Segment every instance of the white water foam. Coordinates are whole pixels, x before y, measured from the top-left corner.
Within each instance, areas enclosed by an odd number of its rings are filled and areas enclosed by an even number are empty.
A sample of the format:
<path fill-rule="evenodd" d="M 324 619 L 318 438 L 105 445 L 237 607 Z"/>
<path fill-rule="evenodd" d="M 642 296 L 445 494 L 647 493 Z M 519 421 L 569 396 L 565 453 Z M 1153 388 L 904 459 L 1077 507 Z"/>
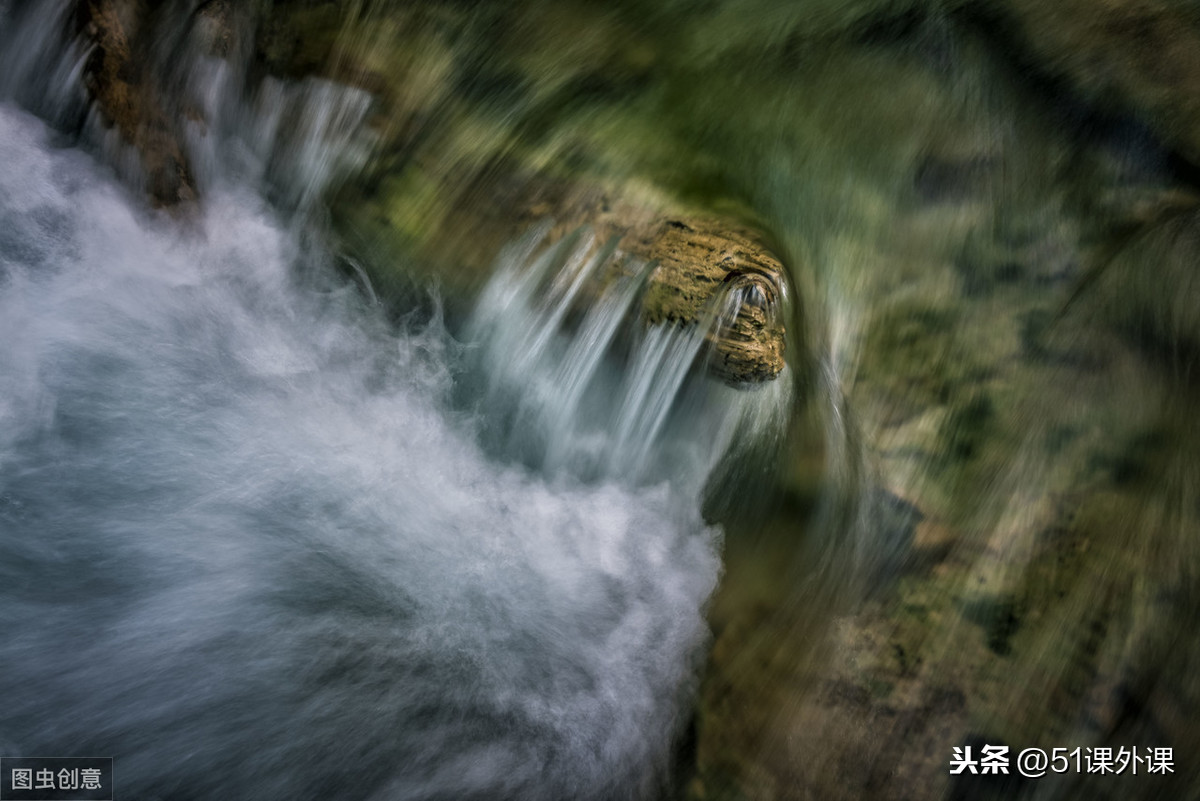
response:
<path fill-rule="evenodd" d="M 138 210 L 111 178 L 76 151 L 51 149 L 41 124 L 8 106 L 0 110 L 0 392 L 0 698 L 0 742 L 6 754 L 113 755 L 124 797 L 144 799 L 583 799 L 655 797 L 666 778 L 672 744 L 682 728 L 706 631 L 701 610 L 718 577 L 717 534 L 699 519 L 694 492 L 667 483 L 555 482 L 482 453 L 467 420 L 446 402 L 457 374 L 457 347 L 438 327 L 396 336 L 351 287 L 315 288 L 296 281 L 297 241 L 252 192 L 216 192 L 190 227 Z M 605 327 L 583 324 L 593 337 L 607 338 Z"/>
<path fill-rule="evenodd" d="M 734 449 L 757 447 L 785 430 L 791 399 L 791 377 L 786 374 L 757 388 L 734 389 L 704 375 L 703 358 L 709 337 L 733 320 L 748 292 L 734 281 L 721 287 L 696 322 L 645 326 L 640 318 L 640 304 L 650 268 L 616 251 L 616 242 L 600 243 L 585 229 L 544 248 L 545 224 L 504 252 L 471 320 L 470 339 L 479 343 L 478 364 L 488 378 L 486 401 L 493 414 L 508 417 L 499 427 L 504 449 L 548 470 L 585 478 L 602 477 L 630 484 L 649 483 L 668 477 L 681 492 L 699 497 L 716 465 Z"/>

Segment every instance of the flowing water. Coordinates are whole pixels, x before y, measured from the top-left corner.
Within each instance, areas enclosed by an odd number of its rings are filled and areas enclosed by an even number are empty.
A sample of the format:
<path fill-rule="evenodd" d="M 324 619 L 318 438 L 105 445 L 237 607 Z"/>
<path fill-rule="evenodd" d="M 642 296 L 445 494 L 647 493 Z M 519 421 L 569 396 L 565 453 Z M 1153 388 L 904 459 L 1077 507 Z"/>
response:
<path fill-rule="evenodd" d="M 135 145 L 89 96 L 108 56 L 67 0 L 0 0 L 0 563 L 0 756 L 114 756 L 119 797 L 142 799 L 743 799 L 1195 797 L 1200 691 L 1191 629 L 1200 615 L 1196 387 L 1195 179 L 1140 126 L 1091 115 L 1020 73 L 959 3 L 724 0 L 693 9 L 677 3 L 392 3 L 157 4 L 141 45 L 188 190 L 159 210 L 153 142 Z M 756 278 L 722 284 L 690 324 L 643 325 L 641 314 L 654 269 L 590 226 L 546 218 L 494 237 L 472 196 L 535 174 L 607 187 L 635 185 L 760 226 L 788 267 L 778 300 Z M 952 747 L 1175 747 L 1175 776 L 949 777 Z M 708 375 L 709 346 L 748 305 L 787 329 L 788 365 L 775 381 L 735 389 Z M 463 255 L 474 239 L 490 257 L 482 268 Z"/>
<path fill-rule="evenodd" d="M 485 454 L 476 443 L 475 420 L 452 409 L 447 397 L 464 354 L 435 322 L 397 337 L 351 286 L 299 284 L 297 243 L 261 200 L 248 191 L 221 192 L 189 229 L 137 209 L 109 175 L 78 152 L 55 150 L 43 125 L 8 106 L 0 119 L 3 162 L 2 396 L 0 479 L 4 616 L 2 725 L 6 753 L 114 753 L 123 791 L 137 798 L 239 797 L 557 798 L 647 794 L 664 778 L 672 737 L 680 731 L 705 631 L 701 610 L 718 577 L 717 533 L 699 519 L 695 485 L 555 481 Z M 630 418 L 652 442 L 643 417 L 659 418 L 666 400 L 633 397 L 667 389 L 629 388 Z M 540 358 L 532 344 L 517 351 L 529 361 Z M 613 439 L 614 459 L 629 448 Z"/>
<path fill-rule="evenodd" d="M 453 340 L 436 317 L 395 332 L 364 290 L 335 273 L 302 215 L 345 150 L 363 108 L 355 92 L 266 86 L 261 100 L 274 116 L 254 114 L 207 155 L 205 209 L 187 222 L 141 208 L 111 173 L 10 103 L 0 107 L 0 472 L 0 606 L 6 627 L 0 651 L 0 748 L 7 754 L 112 754 L 124 798 L 602 798 L 654 796 L 669 778 L 674 745 L 685 729 L 707 629 L 701 613 L 719 575 L 719 531 L 701 520 L 698 499 L 707 475 L 736 428 L 745 403 L 715 404 L 703 394 L 749 397 L 702 379 L 685 388 L 704 330 L 650 333 L 627 371 L 605 354 L 629 308 L 635 277 L 612 289 L 572 335 L 559 331 L 567 297 L 538 312 L 519 257 L 497 273 L 465 342 Z M 279 153 L 302 174 L 274 196 L 293 216 L 281 216 L 258 192 Z M 278 119 L 291 102 L 304 103 L 306 127 L 279 146 Z M 477 369 L 491 389 L 480 412 L 460 385 Z M 603 396 L 619 400 L 613 420 L 585 426 L 586 412 Z M 670 412 L 684 392 L 694 395 L 691 425 L 670 427 Z M 488 452 L 479 443 L 502 427 L 505 441 Z M 531 470 L 522 460 L 532 446 L 544 452 Z"/>

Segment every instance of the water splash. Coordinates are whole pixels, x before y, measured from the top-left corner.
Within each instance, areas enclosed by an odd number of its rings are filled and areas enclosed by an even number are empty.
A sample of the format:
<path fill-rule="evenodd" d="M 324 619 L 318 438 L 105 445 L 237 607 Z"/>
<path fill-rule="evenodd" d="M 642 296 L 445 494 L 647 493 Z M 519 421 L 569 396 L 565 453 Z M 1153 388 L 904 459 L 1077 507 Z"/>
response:
<path fill-rule="evenodd" d="M 165 28 L 149 48 L 150 86 L 130 88 L 147 104 L 160 103 L 163 119 L 179 127 L 161 134 L 178 145 L 190 179 L 202 194 L 233 186 L 252 186 L 268 194 L 274 205 L 302 227 L 324 214 L 319 202 L 332 183 L 365 163 L 375 140 L 365 124 L 373 102 L 367 91 L 316 78 L 294 81 L 256 77 L 249 45 L 250 18 L 237 20 L 229 25 L 235 39 L 245 39 L 220 56 L 211 53 L 213 33 L 196 19 L 197 8 L 185 13 L 162 15 Z M 0 4 L 0 100 L 12 100 L 75 137 L 115 169 L 125 183 L 144 192 L 151 188 L 143 151 L 129 142 L 84 88 L 85 68 L 96 47 L 74 29 L 78 9 L 69 1 Z M 231 9 L 233 16 L 247 13 L 247 9 Z"/>
<path fill-rule="evenodd" d="M 693 498 L 668 482 L 649 487 L 609 481 L 563 486 L 483 454 L 447 402 L 458 365 L 453 344 L 438 327 L 396 337 L 351 286 L 299 282 L 294 267 L 305 248 L 251 192 L 213 194 L 188 233 L 169 219 L 145 216 L 81 153 L 51 149 L 38 122 L 0 106 L 0 157 L 11 167 L 0 178 L 0 418 L 0 611 L 7 623 L 0 651 L 0 744 L 6 754 L 113 754 L 125 793 L 137 798 L 588 799 L 654 797 L 666 780 L 706 632 L 701 610 L 718 577 L 717 532 L 702 523 Z M 584 357 L 572 367 L 555 360 L 583 407 L 592 346 L 615 338 L 613 317 L 598 310 L 574 342 L 552 335 L 544 350 Z M 625 305 L 626 285 L 597 309 Z"/>
<path fill-rule="evenodd" d="M 482 295 L 471 322 L 469 338 L 478 344 L 477 362 L 488 377 L 487 403 L 492 414 L 502 414 L 495 433 L 507 449 L 551 473 L 566 472 L 584 479 L 615 479 L 635 485 L 671 477 L 697 494 L 730 447 L 750 448 L 785 430 L 791 383 L 787 374 L 765 386 L 737 391 L 705 376 L 702 357 L 715 338 L 730 328 L 745 303 L 767 303 L 762 288 L 754 281 L 734 280 L 719 288 L 695 322 L 646 327 L 640 319 L 642 295 L 653 267 L 619 253 L 615 241 L 600 243 L 584 229 L 545 248 L 544 241 L 550 225 L 540 226 L 508 250 Z"/>
<path fill-rule="evenodd" d="M 81 79 L 90 48 L 70 35 L 73 6 L 69 0 L 39 4 L 27 3 L 0 3 L 0 22 L 4 23 L 0 33 L 0 98 L 14 99 L 57 125 L 69 127 L 81 117 L 88 103 Z"/>
<path fill-rule="evenodd" d="M 331 182 L 364 164 L 373 142 L 364 124 L 373 103 L 368 92 L 317 78 L 291 83 L 268 77 L 256 85 L 248 84 L 249 61 L 240 64 L 229 60 L 197 56 L 195 64 L 187 73 L 187 87 L 182 95 L 195 99 L 199 118 L 189 123 L 185 140 L 200 188 L 210 190 L 230 180 L 266 187 L 275 205 L 291 213 L 312 213 Z"/>

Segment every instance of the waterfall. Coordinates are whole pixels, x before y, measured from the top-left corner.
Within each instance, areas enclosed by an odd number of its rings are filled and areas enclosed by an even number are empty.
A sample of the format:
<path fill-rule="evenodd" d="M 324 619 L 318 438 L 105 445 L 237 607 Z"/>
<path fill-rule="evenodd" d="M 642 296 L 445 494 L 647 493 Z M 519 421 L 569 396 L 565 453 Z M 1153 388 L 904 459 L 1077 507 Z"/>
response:
<path fill-rule="evenodd" d="M 437 326 L 396 338 L 349 287 L 320 291 L 295 284 L 296 243 L 262 203 L 244 192 L 210 198 L 199 231 L 182 234 L 170 220 L 144 217 L 106 175 L 77 152 L 51 152 L 39 123 L 5 107 L 0 137 L 5 162 L 0 297 L 2 335 L 0 407 L 0 604 L 7 622 L 0 679 L 6 701 L 0 722 L 5 754 L 113 754 L 124 792 L 140 798 L 594 798 L 647 796 L 661 783 L 706 632 L 700 610 L 717 577 L 716 533 L 699 519 L 694 500 L 665 486 L 642 488 L 606 481 L 563 487 L 485 456 L 447 404 L 456 350 Z"/>
<path fill-rule="evenodd" d="M 0 32 L 0 98 L 15 99 L 58 125 L 71 125 L 84 111 L 87 102 L 82 80 L 82 71 L 90 49 L 70 35 L 72 4 L 69 0 L 57 0 L 44 3 L 0 3 L 0 20 L 5 23 Z"/>
<path fill-rule="evenodd" d="M 1063 3 L 727 0 L 661 3 L 0 0 L 0 756 L 112 756 L 119 799 L 616 800 L 1185 797 L 1196 792 L 1200 651 L 1185 635 L 1200 617 L 1199 292 L 1193 258 L 1200 241 L 1200 155 L 1187 86 L 1200 24 L 1171 0 L 1111 0 L 1092 17 Z M 948 772 L 955 753 L 986 746 L 1096 757 L 1136 748 L 1138 776 L 1075 769 L 1036 777 Z M 1146 755 L 1174 749 L 1176 774 L 1150 775 Z"/>
<path fill-rule="evenodd" d="M 750 450 L 783 430 L 790 405 L 790 377 L 751 389 L 735 390 L 704 376 L 701 364 L 711 337 L 737 317 L 741 303 L 757 300 L 743 284 L 734 281 L 720 288 L 696 322 L 645 327 L 639 319 L 642 290 L 653 267 L 619 253 L 614 242 L 600 243 L 585 229 L 547 247 L 544 242 L 549 225 L 542 225 L 505 251 L 471 318 L 469 340 L 478 343 L 476 362 L 487 379 L 487 406 L 499 419 L 493 427 L 507 449 L 552 473 L 639 483 L 669 477 L 698 496 L 714 467 L 732 446 Z"/>
<path fill-rule="evenodd" d="M 358 157 L 369 97 L 322 82 L 243 84 L 235 66 L 200 60 L 189 74 L 204 116 L 186 138 L 205 201 L 184 220 L 143 208 L 129 191 L 128 164 L 92 116 L 81 143 L 113 167 L 78 149 L 56 147 L 52 131 L 16 105 L 27 101 L 14 78 L 0 98 L 0 467 L 0 697 L 0 753 L 16 755 L 111 755 L 122 795 L 130 798 L 549 799 L 654 798 L 670 781 L 675 748 L 685 729 L 707 633 L 702 611 L 718 578 L 720 531 L 702 520 L 698 507 L 707 476 L 733 440 L 777 425 L 788 398 L 777 391 L 738 393 L 692 369 L 717 311 L 701 327 L 642 330 L 629 320 L 645 268 L 581 236 L 542 254 L 527 240 L 505 256 L 464 340 L 454 339 L 436 318 L 396 331 L 364 293 L 333 270 L 316 203 L 327 182 Z M 77 46 L 50 47 L 65 21 L 28 10 L 36 36 L 7 35 L 0 60 L 32 74 L 46 69 L 60 96 L 79 104 Z M 583 308 L 575 305 L 599 270 L 618 262 L 618 276 Z M 56 123 L 55 108 L 30 104 Z"/>

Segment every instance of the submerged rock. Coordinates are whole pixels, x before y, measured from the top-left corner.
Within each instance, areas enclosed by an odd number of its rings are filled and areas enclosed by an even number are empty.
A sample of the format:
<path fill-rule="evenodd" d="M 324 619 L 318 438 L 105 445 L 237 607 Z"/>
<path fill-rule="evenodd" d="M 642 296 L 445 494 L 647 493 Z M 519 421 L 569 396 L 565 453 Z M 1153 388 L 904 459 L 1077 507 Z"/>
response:
<path fill-rule="evenodd" d="M 123 141 L 134 148 L 140 158 L 147 192 L 157 204 L 169 206 L 195 198 L 194 181 L 181 142 L 178 122 L 170 112 L 154 77 L 151 61 L 146 54 L 150 11 L 145 3 L 137 0 L 90 0 L 79 5 L 84 33 L 94 46 L 85 69 L 85 84 L 92 99 L 106 121 L 118 131 Z"/>
<path fill-rule="evenodd" d="M 1015 47 L 1022 57 L 1045 76 L 1064 83 L 1087 104 L 1105 113 L 1132 114 L 1149 126 L 1162 141 L 1192 163 L 1200 165 L 1200 18 L 1194 4 L 1157 0 L 1060 0 L 1050 3 L 1033 0 L 1002 0 L 983 4 L 988 13 L 1003 24 L 989 26 L 989 31 L 1005 30 L 1012 39 L 1005 46 Z"/>

